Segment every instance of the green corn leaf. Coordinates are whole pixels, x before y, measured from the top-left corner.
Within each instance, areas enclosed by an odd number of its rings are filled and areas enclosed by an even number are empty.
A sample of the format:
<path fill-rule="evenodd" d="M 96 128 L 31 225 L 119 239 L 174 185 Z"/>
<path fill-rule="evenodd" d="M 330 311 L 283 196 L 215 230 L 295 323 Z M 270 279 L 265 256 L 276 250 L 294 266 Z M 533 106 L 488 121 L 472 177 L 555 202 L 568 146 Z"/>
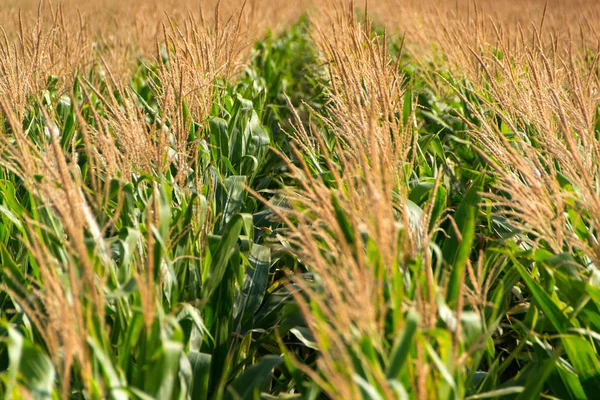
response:
<path fill-rule="evenodd" d="M 251 328 L 255 313 L 257 312 L 261 305 L 268 285 L 268 278 L 271 262 L 271 252 L 269 248 L 261 245 L 254 244 L 248 260 L 249 264 L 246 268 L 243 287 L 238 297 L 237 306 L 237 314 L 233 325 L 240 328 L 242 334 Z"/>
<path fill-rule="evenodd" d="M 479 193 L 482 187 L 484 174 L 480 174 L 476 181 L 475 180 L 465 195 L 456 212 L 454 218 L 460 232 L 458 233 L 451 229 L 450 238 L 445 241 L 442 250 L 445 260 L 452 268 L 447 290 L 447 296 L 446 301 L 450 305 L 456 302 L 460 288 L 460 283 L 468 260 L 471 252 L 474 235 L 479 202 L 480 198 Z"/>
<path fill-rule="evenodd" d="M 407 125 L 413 112 L 413 95 L 412 90 L 407 90 L 404 96 L 403 108 L 402 113 L 402 118 L 403 126 Z"/>
<path fill-rule="evenodd" d="M 56 375 L 54 367 L 51 361 L 42 350 L 23 337 L 20 333 L 11 326 L 7 326 L 8 334 L 8 349 L 10 364 L 8 383 L 6 392 L 11 396 L 15 393 L 13 391 L 18 381 L 28 391 L 32 394 L 34 399 L 51 399 L 55 386 L 55 381 Z"/>
<path fill-rule="evenodd" d="M 466 397 L 466 400 L 492 399 L 497 399 L 503 397 L 522 393 L 524 391 L 524 387 L 520 386 L 514 386 L 510 387 L 494 390 L 479 394 Z"/>
<path fill-rule="evenodd" d="M 210 373 L 211 356 L 210 354 L 193 351 L 189 351 L 188 357 L 192 367 L 192 373 L 193 377 L 192 384 L 192 399 L 204 399 L 208 398 L 208 384 Z"/>
<path fill-rule="evenodd" d="M 561 339 L 565 350 L 573 367 L 580 379 L 584 390 L 588 396 L 600 392 L 600 358 L 594 348 L 587 340 L 580 336 L 576 336 L 569 334 L 569 329 L 573 327 L 579 327 L 565 315 L 560 308 L 544 290 L 545 289 L 533 279 L 528 272 L 518 261 L 515 260 L 515 266 L 532 294 L 536 302 L 553 325 L 557 331 L 561 333 Z"/>
<path fill-rule="evenodd" d="M 546 381 L 554 370 L 557 357 L 544 360 L 540 363 L 534 364 L 534 366 L 527 376 L 524 386 L 524 389 L 517 398 L 519 400 L 526 400 L 539 398 L 544 388 Z"/>
<path fill-rule="evenodd" d="M 109 357 L 102 349 L 100 344 L 94 338 L 88 338 L 88 343 L 91 349 L 95 359 L 99 362 L 109 390 L 111 398 L 118 400 L 127 400 L 128 398 L 126 393 L 124 390 L 126 386 L 125 379 L 118 373 L 116 368 L 112 363 Z"/>
<path fill-rule="evenodd" d="M 353 228 L 346 215 L 344 209 L 343 209 L 339 200 L 333 192 L 331 192 L 331 200 L 339 226 L 343 233 L 346 240 L 349 244 L 355 244 L 355 234 Z"/>
<path fill-rule="evenodd" d="M 230 155 L 229 150 L 230 143 L 229 145 L 228 123 L 223 119 L 219 118 L 213 118 L 209 124 L 210 137 L 211 141 L 213 156 L 213 160 L 219 160 L 223 158 L 229 158 Z"/>
<path fill-rule="evenodd" d="M 160 399 L 173 399 L 177 389 L 176 384 L 180 368 L 180 359 L 183 353 L 183 344 L 172 340 L 162 340 L 161 346 L 154 358 L 151 366 L 147 371 L 145 381 L 145 386 L 146 392 Z"/>
<path fill-rule="evenodd" d="M 417 312 L 411 309 L 406 316 L 404 330 L 401 337 L 400 337 L 395 345 L 390 358 L 390 362 L 386 373 L 387 379 L 397 379 L 406 360 L 410 350 L 413 345 L 413 338 L 416 332 L 418 323 L 419 316 Z"/>
<path fill-rule="evenodd" d="M 246 176 L 230 176 L 225 181 L 226 198 L 223 210 L 223 217 L 221 223 L 221 230 L 230 221 L 233 216 L 242 210 L 243 200 L 245 192 L 244 187 L 246 180 Z"/>
<path fill-rule="evenodd" d="M 375 387 L 367 381 L 362 377 L 358 375 L 353 375 L 352 377 L 353 381 L 357 384 L 361 392 L 363 400 L 384 400 Z"/>
<path fill-rule="evenodd" d="M 278 356 L 265 356 L 259 361 L 247 369 L 241 376 L 234 380 L 230 386 L 229 385 L 223 399 L 236 399 L 251 400 L 255 398 L 255 393 L 260 392 L 263 387 L 270 381 L 272 374 L 272 370 L 283 363 L 283 358 Z"/>
<path fill-rule="evenodd" d="M 218 245 L 212 256 L 210 268 L 210 274 L 203 289 L 203 298 L 209 299 L 222 280 L 226 270 L 229 261 L 233 254 L 237 251 L 238 247 L 237 243 L 243 224 L 243 218 L 238 214 L 233 216 L 225 227 L 223 234 L 219 239 Z"/>

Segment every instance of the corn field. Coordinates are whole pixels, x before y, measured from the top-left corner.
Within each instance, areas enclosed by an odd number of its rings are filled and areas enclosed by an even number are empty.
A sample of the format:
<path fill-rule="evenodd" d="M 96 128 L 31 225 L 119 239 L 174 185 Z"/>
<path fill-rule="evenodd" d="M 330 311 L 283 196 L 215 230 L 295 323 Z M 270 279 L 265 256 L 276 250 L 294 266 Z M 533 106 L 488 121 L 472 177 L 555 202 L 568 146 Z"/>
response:
<path fill-rule="evenodd" d="M 600 4 L 594 0 L 373 0 L 361 3 L 348 0 L 1 0 L 0 5 L 0 399 L 346 399 L 597 399 L 600 395 Z"/>

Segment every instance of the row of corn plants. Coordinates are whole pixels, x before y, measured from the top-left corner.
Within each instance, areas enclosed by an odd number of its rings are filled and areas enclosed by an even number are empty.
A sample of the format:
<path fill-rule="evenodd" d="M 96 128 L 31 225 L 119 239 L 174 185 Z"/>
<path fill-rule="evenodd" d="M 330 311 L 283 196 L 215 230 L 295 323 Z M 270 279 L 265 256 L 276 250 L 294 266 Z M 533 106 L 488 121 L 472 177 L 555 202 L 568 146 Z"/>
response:
<path fill-rule="evenodd" d="M 233 399 L 279 398 L 324 399 L 594 398 L 600 389 L 600 358 L 597 351 L 600 297 L 596 260 L 598 99 L 593 87 L 596 58 L 568 59 L 545 48 L 539 39 L 521 53 L 507 48 L 473 49 L 476 69 L 461 71 L 416 59 L 402 49 L 404 39 L 387 33 L 342 0 L 326 0 L 281 35 L 270 34 L 254 45 L 244 70 L 203 75 L 193 71 L 194 56 L 176 28 L 167 32 L 156 61 L 140 60 L 125 84 L 100 63 L 67 79 L 50 75 L 40 91 L 28 93 L 27 106 L 18 107 L 6 96 L 0 98 L 0 394 L 2 398 Z"/>

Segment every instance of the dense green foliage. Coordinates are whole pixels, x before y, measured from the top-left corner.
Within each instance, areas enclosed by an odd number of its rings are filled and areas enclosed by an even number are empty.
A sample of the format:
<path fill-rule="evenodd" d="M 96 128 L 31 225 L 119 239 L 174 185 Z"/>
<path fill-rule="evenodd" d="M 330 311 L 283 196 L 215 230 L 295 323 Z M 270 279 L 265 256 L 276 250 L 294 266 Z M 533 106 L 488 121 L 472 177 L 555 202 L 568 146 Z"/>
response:
<path fill-rule="evenodd" d="M 0 168 L 0 263 L 2 267 L 0 369 L 0 397 L 21 398 L 26 389 L 34 398 L 59 398 L 64 387 L 70 398 L 101 398 L 178 399 L 327 398 L 322 383 L 308 377 L 307 370 L 315 370 L 320 351 L 296 301 L 299 288 L 290 282 L 287 273 L 317 281 L 286 239 L 286 222 L 274 210 L 289 207 L 280 189 L 301 184 L 289 174 L 291 166 L 303 164 L 326 183 L 333 181 L 329 168 L 343 169 L 343 163 L 328 154 L 294 150 L 287 133 L 294 131 L 294 109 L 303 125 L 319 131 L 332 150 L 337 144 L 328 124 L 328 77 L 308 34 L 309 22 L 301 21 L 279 37 L 269 37 L 254 46 L 251 64 L 232 82 L 219 82 L 208 120 L 195 120 L 182 98 L 182 116 L 195 152 L 188 162 L 158 168 L 155 160 L 143 171 L 103 179 L 87 156 L 84 124 L 101 129 L 115 102 L 125 109 L 132 104 L 144 114 L 148 129 L 167 129 L 176 122 L 163 113 L 156 98 L 158 66 L 141 63 L 126 93 L 115 92 L 102 76 L 79 76 L 68 95 L 53 90 L 52 81 L 20 121 L 32 145 L 49 152 L 57 145 L 76 167 L 67 172 L 80 186 L 98 229 L 82 228 L 82 250 L 57 208 L 42 189 L 37 193 L 14 169 Z M 406 54 L 399 65 L 406 75 L 406 124 L 414 109 L 416 139 L 411 155 L 415 160 L 408 181 L 409 206 L 417 219 L 427 210 L 440 224 L 423 254 L 405 261 L 401 274 L 389 278 L 389 302 L 398 304 L 385 327 L 385 343 L 362 343 L 354 362 L 363 364 L 364 376 L 355 376 L 365 399 L 385 398 L 371 370 L 381 369 L 399 397 L 416 398 L 413 385 L 420 367 L 435 371 L 423 384 L 440 398 L 537 398 L 542 394 L 559 398 L 594 398 L 600 391 L 600 358 L 596 349 L 600 327 L 600 289 L 597 270 L 581 253 L 560 253 L 542 241 L 535 249 L 520 238 L 527 234 L 511 225 L 482 193 L 495 192 L 497 177 L 464 130 L 481 122 L 471 108 L 486 96 L 446 71 L 424 71 Z M 438 311 L 431 329 L 422 329 L 415 304 L 422 288 L 427 287 Z M 379 249 L 357 240 L 341 207 L 335 207 L 337 220 L 357 251 L 365 251 L 370 262 L 381 262 Z M 56 351 L 57 347 L 84 352 L 89 363 L 72 362 L 67 376 L 62 368 L 70 355 Z M 577 223 L 575 206 L 567 211 L 576 234 L 586 239 L 589 227 Z M 434 262 L 433 277 L 427 277 L 423 255 L 426 251 Z M 15 131 L 7 119 L 0 127 L 1 134 L 11 136 Z M 70 299 L 78 296 L 80 310 L 70 315 Z M 49 132 L 48 118 L 53 118 L 61 136 Z M 479 300 L 479 308 L 461 298 L 468 295 Z M 103 299 L 91 295 L 102 284 Z M 63 336 L 50 331 L 64 323 Z M 81 282 L 78 294 L 72 292 L 75 281 Z M 439 79 L 435 89 L 430 86 L 434 75 Z M 37 175 L 40 185 L 49 178 Z"/>

